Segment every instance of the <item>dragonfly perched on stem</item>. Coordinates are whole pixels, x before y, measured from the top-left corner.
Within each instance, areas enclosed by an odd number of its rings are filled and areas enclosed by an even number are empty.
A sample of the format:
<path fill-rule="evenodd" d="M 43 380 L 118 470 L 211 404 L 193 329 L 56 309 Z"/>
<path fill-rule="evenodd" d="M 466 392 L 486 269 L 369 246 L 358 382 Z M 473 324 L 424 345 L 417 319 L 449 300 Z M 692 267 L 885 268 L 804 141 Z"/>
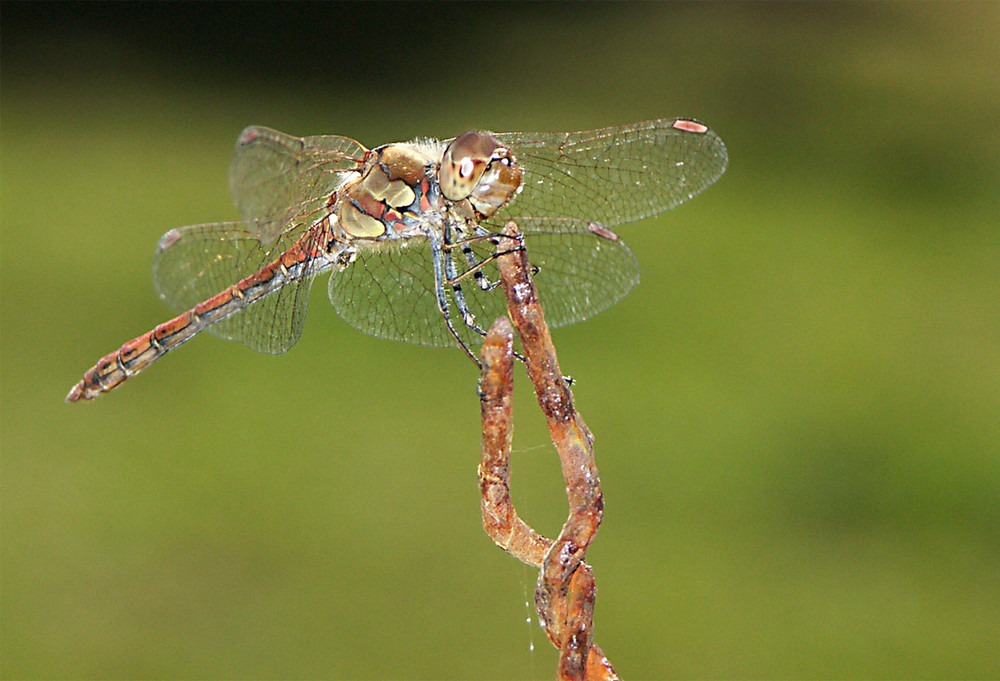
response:
<path fill-rule="evenodd" d="M 243 221 L 196 225 L 169 230 L 160 240 L 154 262 L 154 281 L 161 298 L 183 313 L 107 354 L 71 389 L 66 401 L 88 400 L 113 389 L 204 329 L 272 355 L 287 351 L 301 335 L 311 283 L 317 274 L 330 271 L 328 295 L 338 314 L 353 327 L 375 336 L 435 346 L 460 346 L 472 359 L 486 332 L 482 327 L 504 311 L 504 296 L 497 291 L 496 257 L 522 244 L 500 234 L 505 222 L 516 219 L 533 264 L 549 324 L 559 326 L 581 321 L 616 303 L 639 281 L 636 258 L 612 228 L 663 212 L 699 194 L 725 171 L 728 156 L 722 140 L 703 123 L 679 117 L 573 133 L 494 133 L 470 131 L 448 141 L 422 140 L 370 148 L 342 136 L 295 137 L 262 127 L 249 127 L 239 135 L 229 183 Z"/>

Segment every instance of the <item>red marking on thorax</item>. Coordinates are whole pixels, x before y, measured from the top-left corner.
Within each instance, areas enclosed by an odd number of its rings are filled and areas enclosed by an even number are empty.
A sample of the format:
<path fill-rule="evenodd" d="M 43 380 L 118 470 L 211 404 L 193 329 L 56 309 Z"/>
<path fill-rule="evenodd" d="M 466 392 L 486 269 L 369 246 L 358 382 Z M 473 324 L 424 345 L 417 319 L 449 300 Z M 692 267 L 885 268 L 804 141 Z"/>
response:
<path fill-rule="evenodd" d="M 428 195 L 430 191 L 430 183 L 425 174 L 422 178 L 419 185 L 420 189 L 419 207 L 421 212 L 425 212 L 429 211 L 431 207 Z"/>

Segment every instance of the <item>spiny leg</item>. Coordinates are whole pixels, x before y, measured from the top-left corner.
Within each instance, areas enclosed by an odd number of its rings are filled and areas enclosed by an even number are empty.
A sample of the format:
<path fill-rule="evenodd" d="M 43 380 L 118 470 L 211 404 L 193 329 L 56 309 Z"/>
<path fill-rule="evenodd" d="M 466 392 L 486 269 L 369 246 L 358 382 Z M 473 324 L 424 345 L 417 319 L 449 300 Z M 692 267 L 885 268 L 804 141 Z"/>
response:
<path fill-rule="evenodd" d="M 492 290 L 500 284 L 499 280 L 492 283 L 483 271 L 482 266 L 488 259 L 480 260 L 470 245 L 475 241 L 482 240 L 489 241 L 493 247 L 493 254 L 495 258 L 496 248 L 499 247 L 499 236 L 480 226 L 475 227 L 476 236 L 468 240 L 462 244 L 462 251 L 466 258 L 470 271 L 473 271 L 477 284 L 481 290 L 488 291 Z"/>
<path fill-rule="evenodd" d="M 447 257 L 442 239 L 435 234 L 431 234 L 429 239 L 432 253 L 435 293 L 439 310 L 443 317 L 449 331 L 463 350 L 481 370 L 481 363 L 455 329 L 451 320 L 450 310 L 445 289 L 446 284 L 443 260 Z"/>
<path fill-rule="evenodd" d="M 481 227 L 476 227 L 476 236 L 452 242 L 446 240 L 443 246 L 447 278 L 445 283 L 451 286 L 458 309 L 467 327 L 480 336 L 485 338 L 487 332 L 476 323 L 474 315 L 469 308 L 461 284 L 461 280 L 467 278 L 470 274 L 474 275 L 480 289 L 489 292 L 496 288 L 500 282 L 491 283 L 482 271 L 486 266 L 496 261 L 498 257 L 521 249 L 523 240 L 520 235 L 516 238 L 503 234 L 493 233 Z M 489 255 L 480 261 L 470 245 L 487 240 L 496 248 Z M 469 269 L 459 274 L 451 251 L 460 246 L 469 264 Z M 498 251 L 501 238 L 515 241 L 515 246 L 503 251 Z M 519 361 L 524 361 L 524 356 L 515 351 L 514 355 Z M 446 235 L 450 235 L 450 230 L 446 230 Z M 468 351 L 463 342 L 463 347 Z"/>
<path fill-rule="evenodd" d="M 490 231 L 478 225 L 475 229 L 475 236 L 444 244 L 444 250 L 450 251 L 460 247 L 468 263 L 468 269 L 458 276 L 456 282 L 472 274 L 476 279 L 477 286 L 482 290 L 491 291 L 499 285 L 499 281 L 491 282 L 485 274 L 484 268 L 494 262 L 498 257 L 522 248 L 523 237 L 519 236 L 515 238 L 505 234 Z M 470 245 L 488 240 L 493 246 L 492 252 L 487 256 L 480 259 Z M 501 238 L 514 241 L 514 245 L 503 251 L 498 251 Z"/>
<path fill-rule="evenodd" d="M 459 276 L 451 250 L 445 250 L 444 254 L 446 279 L 445 283 L 451 287 L 458 311 L 467 327 L 484 338 L 487 332 L 477 325 L 474 315 L 469 308 L 460 281 L 469 275 L 468 270 Z"/>
<path fill-rule="evenodd" d="M 445 232 L 445 240 L 443 246 L 447 278 L 446 283 L 451 286 L 457 306 L 466 326 L 481 337 L 486 337 L 486 331 L 476 323 L 475 316 L 469 308 L 460 282 L 471 274 L 475 276 L 477 284 L 484 291 L 490 290 L 488 286 L 484 286 L 482 281 L 483 277 L 482 268 L 496 257 L 495 252 L 488 258 L 481 262 L 477 261 L 470 244 L 493 238 L 494 235 L 481 227 L 476 227 L 476 236 L 452 241 L 452 232 L 451 227 L 447 226 Z M 459 274 L 452 252 L 459 246 L 465 255 L 469 263 L 469 268 Z"/>

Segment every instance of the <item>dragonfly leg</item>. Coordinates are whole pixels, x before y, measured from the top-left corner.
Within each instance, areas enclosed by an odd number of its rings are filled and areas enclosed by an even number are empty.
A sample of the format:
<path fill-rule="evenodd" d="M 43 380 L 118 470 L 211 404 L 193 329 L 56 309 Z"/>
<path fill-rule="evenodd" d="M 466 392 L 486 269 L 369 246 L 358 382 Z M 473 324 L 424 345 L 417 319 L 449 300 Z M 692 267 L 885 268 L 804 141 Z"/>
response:
<path fill-rule="evenodd" d="M 473 239 L 467 240 L 462 244 L 462 251 L 465 256 L 470 271 L 473 271 L 476 282 L 480 289 L 486 291 L 491 291 L 495 288 L 500 285 L 500 281 L 491 282 L 483 271 L 482 267 L 483 261 L 480 260 L 473 250 L 470 244 L 475 240 L 481 239 L 488 240 L 495 248 L 499 246 L 499 238 L 493 233 L 478 225 L 475 230 L 476 235 Z"/>
<path fill-rule="evenodd" d="M 491 282 L 479 266 L 481 262 L 477 257 L 472 249 L 470 245 L 463 245 L 462 251 L 466 258 L 470 270 L 474 270 L 474 276 L 477 286 L 482 290 L 489 291 L 499 285 L 499 281 Z"/>
<path fill-rule="evenodd" d="M 468 306 L 465 295 L 461 287 L 461 281 L 470 275 L 474 276 L 478 287 L 484 291 L 492 291 L 499 286 L 501 282 L 490 282 L 483 271 L 486 266 L 494 262 L 501 256 L 522 249 L 523 238 L 490 232 L 482 227 L 477 227 L 475 236 L 454 242 L 446 241 L 443 245 L 443 255 L 445 262 L 445 284 L 451 286 L 456 305 L 467 327 L 480 336 L 485 338 L 487 332 L 476 323 L 475 317 Z M 490 255 L 480 260 L 472 249 L 471 243 L 488 240 L 496 247 Z M 456 247 L 460 247 L 469 266 L 466 270 L 459 274 L 452 254 Z M 501 251 L 499 244 L 502 239 L 514 240 L 516 245 Z M 513 354 L 516 359 L 524 362 L 524 356 L 514 350 Z M 462 344 L 468 353 L 468 348 Z"/>
<path fill-rule="evenodd" d="M 451 287 L 458 310 L 462 317 L 465 325 L 484 338 L 487 332 L 477 325 L 474 315 L 469 308 L 460 281 L 469 273 L 458 274 L 452 253 L 448 251 L 444 253 L 446 281 L 444 282 Z"/>
<path fill-rule="evenodd" d="M 435 289 L 438 307 L 449 331 L 463 350 L 480 369 L 482 364 L 455 329 L 451 319 L 450 309 L 445 288 L 446 283 L 445 272 L 445 261 L 453 268 L 453 264 L 442 240 L 438 237 L 431 235 L 430 240 L 432 255 Z M 461 302 L 464 306 L 464 297 Z"/>
<path fill-rule="evenodd" d="M 471 275 L 476 279 L 477 286 L 483 291 L 492 291 L 500 282 L 491 282 L 483 271 L 485 267 L 496 261 L 497 257 L 523 249 L 522 238 L 517 238 L 515 245 L 503 251 L 498 250 L 500 239 L 515 239 L 507 235 L 492 233 L 480 227 L 477 230 L 477 235 L 457 242 L 444 244 L 445 251 L 449 252 L 459 246 L 467 260 L 469 267 L 461 273 L 452 275 L 452 283 L 456 283 Z M 471 248 L 470 244 L 488 239 L 496 249 L 488 256 L 480 260 Z"/>

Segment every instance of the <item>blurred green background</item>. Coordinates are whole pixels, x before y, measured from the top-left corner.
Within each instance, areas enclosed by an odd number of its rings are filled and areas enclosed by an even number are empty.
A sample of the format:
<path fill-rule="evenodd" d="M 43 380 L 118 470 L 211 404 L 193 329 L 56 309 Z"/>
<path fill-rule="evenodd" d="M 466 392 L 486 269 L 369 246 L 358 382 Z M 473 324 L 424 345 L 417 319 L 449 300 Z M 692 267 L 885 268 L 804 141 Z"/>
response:
<path fill-rule="evenodd" d="M 370 145 L 466 130 L 575 130 L 675 115 L 696 116 L 717 130 L 730 147 L 730 169 L 710 191 L 668 215 L 619 229 L 643 264 L 642 284 L 616 308 L 554 336 L 580 408 L 594 433 L 606 500 L 606 520 L 589 556 L 597 575 L 596 638 L 626 678 L 998 678 L 1000 672 L 1000 181 L 1000 4 L 394 5 L 2 5 L 2 289 L 2 555 L 2 676 L 9 679 L 119 679 L 552 678 L 557 657 L 537 627 L 525 623 L 535 576 L 492 545 L 480 527 L 476 474 L 479 441 L 475 370 L 462 354 L 361 336 L 338 319 L 317 284 L 303 340 L 286 356 L 271 358 L 209 336 L 199 338 L 120 390 L 92 404 L 64 405 L 64 394 L 99 357 L 172 315 L 152 291 L 150 260 L 160 234 L 177 225 L 237 218 L 228 194 L 227 169 L 237 132 L 254 122 L 297 134 L 339 133 Z M 567 513 L 558 466 L 528 384 L 519 373 L 513 486 L 521 515 L 543 532 L 556 533 Z"/>

